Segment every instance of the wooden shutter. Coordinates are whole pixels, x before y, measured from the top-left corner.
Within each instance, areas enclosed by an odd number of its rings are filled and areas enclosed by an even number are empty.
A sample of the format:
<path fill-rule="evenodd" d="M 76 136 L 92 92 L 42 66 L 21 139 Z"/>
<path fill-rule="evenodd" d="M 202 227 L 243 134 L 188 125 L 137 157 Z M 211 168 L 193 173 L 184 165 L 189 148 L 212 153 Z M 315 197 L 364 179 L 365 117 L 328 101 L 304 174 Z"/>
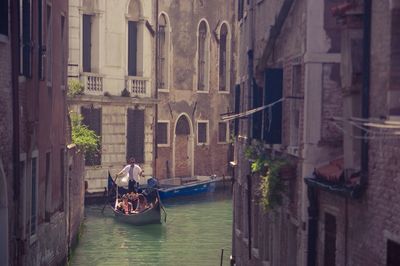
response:
<path fill-rule="evenodd" d="M 23 75 L 27 77 L 30 77 L 31 73 L 31 54 L 30 56 L 31 48 L 31 11 L 30 0 L 23 0 L 23 30 L 22 34 L 23 48 Z"/>
<path fill-rule="evenodd" d="M 142 110 L 128 109 L 127 128 L 127 138 L 126 153 L 127 159 L 134 157 L 138 163 L 144 163 L 144 111 Z"/>
<path fill-rule="evenodd" d="M 270 108 L 265 109 L 264 113 L 264 127 L 263 138 L 266 143 L 273 144 L 281 144 L 282 122 L 282 104 L 281 102 L 274 105 Z M 267 69 L 265 72 L 265 85 L 264 104 L 270 104 L 282 98 L 283 74 L 283 69 Z"/>
<path fill-rule="evenodd" d="M 137 74 L 137 22 L 133 21 L 128 21 L 128 75 L 131 76 L 136 76 Z"/>
<path fill-rule="evenodd" d="M 43 58 L 44 54 L 43 49 L 44 51 L 43 42 L 43 19 L 42 0 L 40 0 L 36 3 L 38 3 L 38 41 L 39 45 L 38 50 L 38 75 L 40 80 L 43 80 L 44 78 L 44 62 Z"/>
<path fill-rule="evenodd" d="M 336 265 L 335 261 L 336 255 L 336 217 L 330 214 L 326 213 L 325 216 L 325 229 L 324 250 L 324 266 L 334 266 Z"/>
<path fill-rule="evenodd" d="M 235 103 L 234 108 L 235 114 L 241 113 L 240 112 L 240 86 L 238 83 L 235 87 L 235 100 L 234 98 Z M 239 130 L 239 119 L 235 119 L 234 122 L 234 132 L 235 136 L 238 136 Z"/>
<path fill-rule="evenodd" d="M 253 139 L 261 140 L 262 134 L 262 112 L 260 111 L 252 115 L 252 133 L 251 135 Z M 253 96 L 252 104 L 252 108 L 262 107 L 262 88 L 258 87 L 254 79 L 253 81 L 253 92 L 252 96 Z"/>
<path fill-rule="evenodd" d="M 83 72 L 91 72 L 91 15 L 88 15 L 84 14 L 83 17 Z"/>
<path fill-rule="evenodd" d="M 168 144 L 168 131 L 167 133 L 168 128 L 168 124 L 164 122 L 159 122 L 157 126 L 157 143 L 160 144 Z"/>
<path fill-rule="evenodd" d="M 101 136 L 101 108 L 88 108 L 82 107 L 81 109 L 81 113 L 83 117 L 83 121 L 82 122 L 83 124 L 88 126 L 89 129 L 95 131 L 96 135 Z M 101 165 L 101 144 L 99 143 L 98 149 L 97 153 L 91 154 L 87 154 L 85 157 L 85 165 L 90 166 L 97 165 Z"/>

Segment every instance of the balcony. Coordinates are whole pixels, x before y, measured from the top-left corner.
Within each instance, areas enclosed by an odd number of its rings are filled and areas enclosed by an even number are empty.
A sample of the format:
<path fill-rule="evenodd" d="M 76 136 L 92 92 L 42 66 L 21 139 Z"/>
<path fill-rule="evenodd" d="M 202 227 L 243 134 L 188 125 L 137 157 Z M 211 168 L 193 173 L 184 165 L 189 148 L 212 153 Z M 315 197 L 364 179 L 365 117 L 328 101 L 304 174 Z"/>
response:
<path fill-rule="evenodd" d="M 85 72 L 81 74 L 81 82 L 83 83 L 84 87 L 84 93 L 90 95 L 102 95 L 103 93 L 103 76 L 95 73 L 91 73 Z"/>
<path fill-rule="evenodd" d="M 135 97 L 142 98 L 151 97 L 151 92 L 149 79 L 148 78 L 133 76 L 127 76 L 125 82 L 126 80 L 126 88 L 129 92 L 131 97 Z"/>

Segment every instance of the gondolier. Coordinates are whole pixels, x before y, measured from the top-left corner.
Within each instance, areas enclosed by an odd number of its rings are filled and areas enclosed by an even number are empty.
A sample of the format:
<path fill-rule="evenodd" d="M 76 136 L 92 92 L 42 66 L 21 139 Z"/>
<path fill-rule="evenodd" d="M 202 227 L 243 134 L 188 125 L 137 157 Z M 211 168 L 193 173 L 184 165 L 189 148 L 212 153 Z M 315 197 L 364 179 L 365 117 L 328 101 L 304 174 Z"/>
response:
<path fill-rule="evenodd" d="M 131 192 L 136 192 L 136 188 L 139 183 L 139 177 L 142 173 L 143 171 L 140 167 L 140 166 L 136 164 L 135 158 L 133 158 L 133 157 L 128 160 L 128 164 L 116 175 L 118 176 L 116 177 L 129 175 L 128 191 Z"/>

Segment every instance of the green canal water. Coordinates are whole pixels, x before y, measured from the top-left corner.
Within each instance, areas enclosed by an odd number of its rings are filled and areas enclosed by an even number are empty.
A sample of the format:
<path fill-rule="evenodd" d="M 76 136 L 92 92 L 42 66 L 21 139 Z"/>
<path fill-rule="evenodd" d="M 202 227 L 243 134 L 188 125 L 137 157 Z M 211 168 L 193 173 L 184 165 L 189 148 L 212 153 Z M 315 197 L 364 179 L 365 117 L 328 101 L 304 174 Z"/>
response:
<path fill-rule="evenodd" d="M 220 266 L 221 250 L 224 248 L 223 265 L 229 265 L 229 257 L 231 253 L 232 218 L 232 205 L 230 193 L 224 191 L 195 197 L 182 197 L 178 199 L 164 201 L 167 213 L 167 223 L 159 225 L 135 226 L 116 222 L 110 209 L 106 209 L 104 215 L 100 214 L 102 206 L 98 205 L 86 206 L 85 215 L 86 216 L 79 244 L 73 254 L 71 266 L 84 265 L 96 265 L 173 266 L 188 266 L 192 265 L 211 266 Z"/>

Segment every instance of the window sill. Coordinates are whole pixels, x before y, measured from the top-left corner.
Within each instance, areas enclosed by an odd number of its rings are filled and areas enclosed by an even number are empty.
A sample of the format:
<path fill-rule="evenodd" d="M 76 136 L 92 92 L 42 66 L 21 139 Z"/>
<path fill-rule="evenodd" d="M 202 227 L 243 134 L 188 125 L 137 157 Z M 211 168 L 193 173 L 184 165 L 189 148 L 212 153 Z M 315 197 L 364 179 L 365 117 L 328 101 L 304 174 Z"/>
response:
<path fill-rule="evenodd" d="M 206 94 L 210 93 L 209 92 L 209 90 L 203 90 L 205 91 L 201 90 L 196 90 L 197 93 Z"/>
<path fill-rule="evenodd" d="M 170 146 L 169 142 L 168 144 L 157 144 L 157 147 L 161 147 L 159 148 L 166 147 L 170 147 Z"/>
<path fill-rule="evenodd" d="M 159 89 L 158 92 L 164 93 L 168 93 L 171 91 L 168 89 Z"/>
<path fill-rule="evenodd" d="M 197 143 L 197 146 L 207 146 L 210 144 L 208 143 Z"/>
<path fill-rule="evenodd" d="M 218 94 L 230 94 L 230 92 L 228 90 L 224 91 L 218 90 Z"/>
<path fill-rule="evenodd" d="M 6 35 L 0 34 L 0 43 L 8 44 L 9 42 L 9 37 Z"/>

